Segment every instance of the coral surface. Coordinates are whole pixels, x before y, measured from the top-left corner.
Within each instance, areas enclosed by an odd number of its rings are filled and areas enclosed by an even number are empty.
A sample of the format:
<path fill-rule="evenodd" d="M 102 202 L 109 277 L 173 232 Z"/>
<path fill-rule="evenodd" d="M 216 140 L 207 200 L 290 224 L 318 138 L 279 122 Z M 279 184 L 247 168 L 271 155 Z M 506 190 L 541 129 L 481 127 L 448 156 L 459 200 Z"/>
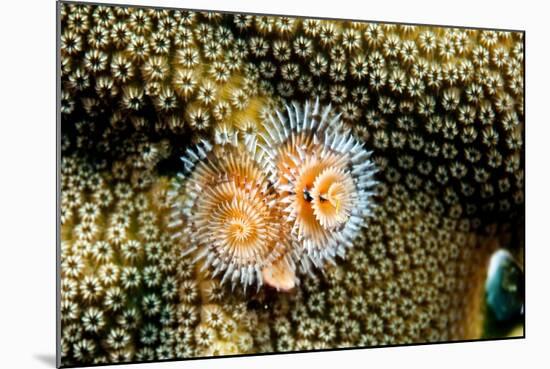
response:
<path fill-rule="evenodd" d="M 484 283 L 489 256 L 498 245 L 522 256 L 524 161 L 523 33 L 483 30 L 111 6 L 60 4 L 61 152 L 61 352 L 63 365 L 155 360 L 203 356 L 458 340 L 480 338 Z M 303 117 L 306 103 L 312 112 L 318 98 L 320 109 L 314 113 L 320 123 L 324 107 L 332 106 L 326 124 L 334 135 L 316 137 L 293 126 L 292 118 Z M 339 141 L 328 152 L 322 149 L 333 137 L 352 139 L 367 155 L 353 163 L 351 146 Z M 257 259 L 262 263 L 251 273 L 248 268 Z M 212 244 L 221 245 L 211 258 Z"/>

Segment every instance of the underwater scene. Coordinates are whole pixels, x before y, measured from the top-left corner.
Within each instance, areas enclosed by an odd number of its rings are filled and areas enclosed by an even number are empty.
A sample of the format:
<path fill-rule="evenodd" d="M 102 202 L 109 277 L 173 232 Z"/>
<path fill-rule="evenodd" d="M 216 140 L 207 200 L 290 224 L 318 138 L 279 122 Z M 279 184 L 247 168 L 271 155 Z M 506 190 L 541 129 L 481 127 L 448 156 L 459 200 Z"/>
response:
<path fill-rule="evenodd" d="M 58 4 L 59 39 L 60 189 L 59 277 L 60 362 L 63 367 L 208 357 L 524 337 L 524 32 L 229 13 L 62 2 Z"/>

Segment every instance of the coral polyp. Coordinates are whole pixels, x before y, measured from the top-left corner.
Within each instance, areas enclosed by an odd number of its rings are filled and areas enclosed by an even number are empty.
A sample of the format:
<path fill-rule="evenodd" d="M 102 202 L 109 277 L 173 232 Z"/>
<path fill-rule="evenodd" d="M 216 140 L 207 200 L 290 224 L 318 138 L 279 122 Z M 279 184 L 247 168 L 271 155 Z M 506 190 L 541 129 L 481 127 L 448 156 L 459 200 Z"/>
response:
<path fill-rule="evenodd" d="M 206 152 L 213 147 L 204 143 L 186 151 L 187 155 L 182 158 L 187 175 L 180 176 L 183 181 L 176 181 L 170 195 L 173 208 L 172 215 L 172 224 L 175 228 L 182 226 L 181 231 L 174 234 L 174 238 L 181 243 L 185 254 L 194 254 L 194 262 L 201 262 L 200 269 L 213 277 L 220 275 L 222 284 L 229 280 L 233 287 L 239 283 L 245 289 L 255 283 L 259 287 L 265 281 L 276 288 L 288 290 L 294 286 L 294 265 L 289 255 L 289 239 L 286 225 L 280 223 L 280 208 L 274 190 L 261 170 L 250 157 L 233 148 L 217 151 Z"/>
<path fill-rule="evenodd" d="M 310 271 L 311 263 L 321 269 L 326 261 L 333 261 L 337 255 L 343 257 L 347 248 L 352 247 L 354 241 L 364 227 L 373 207 L 372 197 L 376 183 L 374 176 L 376 171 L 374 163 L 369 159 L 370 153 L 363 145 L 340 120 L 340 115 L 334 113 L 330 106 L 321 108 L 318 100 L 312 105 L 307 103 L 302 107 L 296 103 L 286 107 L 286 115 L 278 111 L 266 120 L 265 130 L 257 144 L 256 154 L 270 173 L 281 202 L 285 204 L 285 219 L 290 222 L 293 241 L 299 255 L 306 254 L 299 260 L 303 270 Z"/>

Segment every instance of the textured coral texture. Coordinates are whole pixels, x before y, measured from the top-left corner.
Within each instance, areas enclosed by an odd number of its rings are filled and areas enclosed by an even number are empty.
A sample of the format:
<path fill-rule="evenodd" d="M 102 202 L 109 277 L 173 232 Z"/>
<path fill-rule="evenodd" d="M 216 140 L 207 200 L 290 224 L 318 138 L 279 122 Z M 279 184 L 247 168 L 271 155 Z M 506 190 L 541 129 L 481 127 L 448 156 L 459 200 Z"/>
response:
<path fill-rule="evenodd" d="M 488 259 L 497 247 L 507 247 L 516 255 L 523 255 L 524 157 L 523 33 L 517 32 L 329 20 L 62 3 L 60 7 L 61 151 L 61 361 L 64 366 L 226 355 L 432 342 L 480 338 L 483 315 L 483 291 Z M 345 253 L 304 274 L 284 292 L 269 285 L 243 289 L 212 275 L 175 233 L 186 231 L 171 226 L 173 207 L 170 191 L 184 167 L 186 150 L 208 140 L 219 157 L 264 131 L 269 116 L 294 101 L 311 103 L 317 100 L 340 114 L 341 125 L 363 143 L 377 169 L 372 213 Z M 236 202 L 231 214 L 244 209 Z M 197 218 L 210 216 L 206 212 L 193 215 Z M 253 202 L 241 195 L 240 202 Z M 253 232 L 270 232 L 256 227 Z"/>

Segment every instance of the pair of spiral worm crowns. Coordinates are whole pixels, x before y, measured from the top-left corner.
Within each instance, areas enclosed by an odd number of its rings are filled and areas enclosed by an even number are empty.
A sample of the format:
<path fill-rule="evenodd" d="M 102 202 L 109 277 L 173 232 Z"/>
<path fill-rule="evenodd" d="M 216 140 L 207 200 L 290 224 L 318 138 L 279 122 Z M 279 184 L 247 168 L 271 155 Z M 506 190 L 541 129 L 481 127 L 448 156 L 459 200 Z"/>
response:
<path fill-rule="evenodd" d="M 334 263 L 336 256 L 344 257 L 347 248 L 351 248 L 372 212 L 376 168 L 362 142 L 355 138 L 329 106 L 321 108 L 318 98 L 313 105 L 307 101 L 303 107 L 296 103 L 286 106 L 286 113 L 278 111 L 268 115 L 255 132 L 241 132 L 243 137 L 226 145 L 215 145 L 203 140 L 182 157 L 184 171 L 178 175 L 168 196 L 172 204 L 170 225 L 174 230 L 173 237 L 181 244 L 184 255 L 191 255 L 201 271 L 214 278 L 220 276 L 223 283 L 231 283 L 232 287 L 240 285 L 245 289 L 255 284 L 258 289 L 265 284 L 283 291 L 292 290 L 299 282 L 298 275 L 312 273 L 314 268 L 322 269 L 327 262 Z"/>

